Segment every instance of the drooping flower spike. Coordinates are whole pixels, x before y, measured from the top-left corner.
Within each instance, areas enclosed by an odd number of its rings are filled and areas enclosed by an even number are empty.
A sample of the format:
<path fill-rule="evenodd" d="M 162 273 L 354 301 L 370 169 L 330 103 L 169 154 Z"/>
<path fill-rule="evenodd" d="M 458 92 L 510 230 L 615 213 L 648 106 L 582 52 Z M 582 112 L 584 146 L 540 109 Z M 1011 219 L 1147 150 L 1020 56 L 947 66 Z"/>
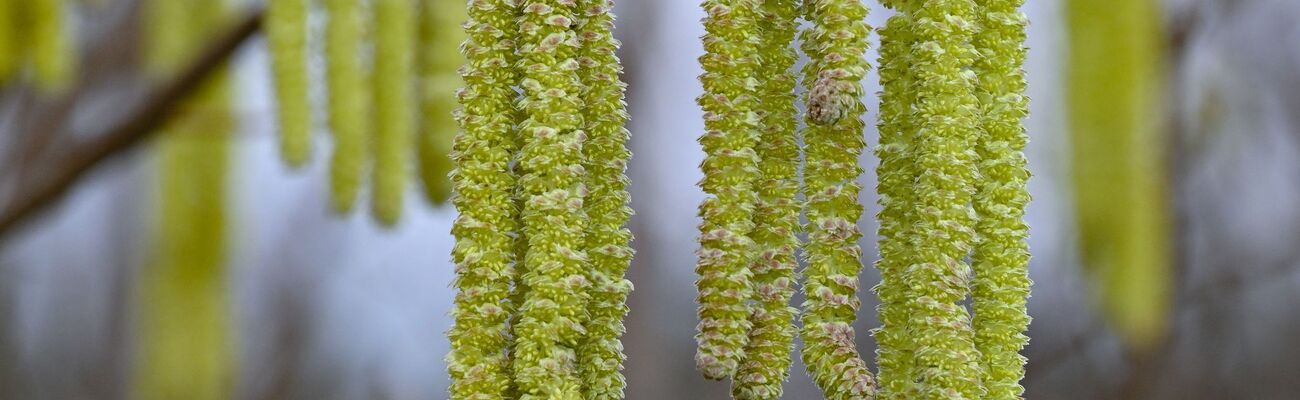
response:
<path fill-rule="evenodd" d="M 625 145 L 630 135 L 624 126 L 628 119 L 624 97 L 625 84 L 619 78 L 622 69 L 615 52 L 620 44 L 612 36 L 613 24 L 613 0 L 578 0 L 578 23 L 580 78 L 585 87 L 583 117 L 587 140 L 583 147 L 583 163 L 586 174 L 587 196 L 584 203 L 589 222 L 586 239 L 587 256 L 590 260 L 591 282 L 590 319 L 587 324 L 587 334 L 578 353 L 585 400 L 622 399 L 626 383 L 621 371 L 625 357 L 619 338 L 626 331 L 622 320 L 628 311 L 626 302 L 633 285 L 624 277 L 634 251 L 630 248 L 631 232 L 625 227 L 632 213 L 629 207 L 628 181 L 625 172 L 631 154 Z"/>
<path fill-rule="evenodd" d="M 355 0 L 325 0 L 327 19 L 325 33 L 326 73 L 329 125 L 334 138 L 334 147 L 330 165 L 331 203 L 337 212 L 348 212 L 353 208 L 362 180 L 367 151 L 366 129 L 370 103 L 364 70 L 360 62 L 364 34 L 362 22 L 363 12 L 363 3 Z"/>
<path fill-rule="evenodd" d="M 874 397 L 874 379 L 855 347 L 853 322 L 860 303 L 858 274 L 862 267 L 861 250 L 856 241 L 862 236 L 856 224 L 864 210 L 858 199 L 861 188 L 857 180 L 862 171 L 857 159 L 864 149 L 862 88 L 859 82 L 869 67 L 865 58 L 869 28 L 864 21 L 867 10 L 858 0 L 809 0 L 805 5 L 806 18 L 814 24 L 802 33 L 803 49 L 811 60 L 804 68 L 804 85 L 808 88 L 805 138 L 805 189 L 808 240 L 804 250 L 809 264 L 804 271 L 806 300 L 802 317 L 804 346 L 802 357 L 815 381 L 828 399 L 865 399 Z"/>
<path fill-rule="evenodd" d="M 452 253 L 457 275 L 455 285 L 458 290 L 452 315 L 455 323 L 448 333 L 451 345 L 447 360 L 451 380 L 450 395 L 451 399 L 502 398 L 512 382 L 506 352 L 508 345 L 507 322 L 514 309 L 508 299 L 513 273 L 515 243 L 513 233 L 517 228 L 517 213 L 513 195 L 516 183 L 510 165 L 516 151 L 514 99 L 518 77 L 514 68 L 518 10 L 513 0 L 473 0 L 468 3 L 468 20 L 464 25 L 467 39 L 461 48 L 466 61 L 461 73 L 466 86 L 457 94 L 461 107 L 455 115 L 462 129 L 454 142 L 452 180 L 455 191 L 452 201 L 459 213 L 451 231 L 456 238 Z"/>
<path fill-rule="evenodd" d="M 582 396 L 577 351 L 583 340 L 590 286 L 584 241 L 587 225 L 584 204 L 586 192 L 582 153 L 586 137 L 583 127 L 578 35 L 573 28 L 577 21 L 577 11 L 574 0 L 528 0 L 522 2 L 522 16 L 519 20 L 518 69 L 522 74 L 523 99 L 519 102 L 527 117 L 519 126 L 523 144 L 518 163 L 523 199 L 522 220 L 528 248 L 524 260 L 528 290 L 520 310 L 519 325 L 515 328 L 514 379 L 521 399 L 577 399 Z"/>
<path fill-rule="evenodd" d="M 407 165 L 411 157 L 410 144 L 413 138 L 415 118 L 415 97 L 412 85 L 414 81 L 414 56 L 412 50 L 416 43 L 416 9 L 414 0 L 374 0 L 373 7 L 375 33 L 374 82 L 374 114 L 376 118 L 372 145 L 374 160 L 373 164 L 372 215 L 383 225 L 391 226 L 396 224 L 401 215 L 406 184 L 408 178 Z"/>
<path fill-rule="evenodd" d="M 755 85 L 757 37 L 755 28 L 760 4 L 759 0 L 706 0 L 701 4 L 707 14 L 703 21 L 706 32 L 702 39 L 705 53 L 699 60 L 704 71 L 700 78 L 705 92 L 696 100 L 704 111 L 705 133 L 698 139 L 707 155 L 701 166 L 704 176 L 700 186 L 708 196 L 698 208 L 701 218 L 697 269 L 698 317 L 696 365 L 706 378 L 717 380 L 734 376 L 742 359 L 751 327 L 748 302 L 752 293 L 750 264 L 753 258 L 751 234 L 755 199 L 754 184 L 759 175 L 755 147 L 758 137 L 755 107 Z"/>
<path fill-rule="evenodd" d="M 752 265 L 755 306 L 750 316 L 751 328 L 743 362 L 733 380 L 732 397 L 739 399 L 780 399 L 789 372 L 797 310 L 789 305 L 795 288 L 799 223 L 801 204 L 798 200 L 799 188 L 798 170 L 800 153 L 796 138 L 795 77 L 791 70 L 798 56 L 791 46 L 796 32 L 799 0 L 764 0 L 757 26 L 761 42 L 757 52 L 760 62 L 756 75 L 758 96 L 755 107 L 760 123 L 760 138 L 756 147 L 761 175 L 754 188 L 758 197 L 753 219 L 755 226 L 751 235 L 757 252 Z"/>
<path fill-rule="evenodd" d="M 450 155 L 456 128 L 452 113 L 455 107 L 455 90 L 463 84 L 456 71 L 463 62 L 457 48 L 464 38 L 460 25 L 466 18 L 465 0 L 425 0 L 420 2 L 417 52 L 418 58 L 420 117 L 418 148 L 419 170 L 426 197 L 435 204 L 445 203 L 451 194 L 451 183 L 447 175 L 452 167 Z"/>
<path fill-rule="evenodd" d="M 915 183 L 916 213 L 911 221 L 914 256 L 904 278 L 906 285 L 915 290 L 909 309 L 911 320 L 908 334 L 916 340 L 914 356 L 919 397 L 982 399 L 985 391 L 980 383 L 979 354 L 976 350 L 969 312 L 962 303 L 970 293 L 969 284 L 971 271 L 965 260 L 973 244 L 975 216 L 971 204 L 977 174 L 975 140 L 978 135 L 977 102 L 973 90 L 976 78 L 969 69 L 976 55 L 969 42 L 976 28 L 974 1 L 970 0 L 933 0 L 913 4 L 910 14 L 916 44 L 913 48 L 911 70 L 915 72 L 915 121 L 917 132 L 914 155 L 917 174 Z"/>
<path fill-rule="evenodd" d="M 295 167 L 301 166 L 308 160 L 311 150 L 311 113 L 309 97 L 307 45 L 309 0 L 268 0 L 266 15 L 266 29 L 271 59 L 279 128 L 279 139 L 281 154 L 286 163 Z"/>

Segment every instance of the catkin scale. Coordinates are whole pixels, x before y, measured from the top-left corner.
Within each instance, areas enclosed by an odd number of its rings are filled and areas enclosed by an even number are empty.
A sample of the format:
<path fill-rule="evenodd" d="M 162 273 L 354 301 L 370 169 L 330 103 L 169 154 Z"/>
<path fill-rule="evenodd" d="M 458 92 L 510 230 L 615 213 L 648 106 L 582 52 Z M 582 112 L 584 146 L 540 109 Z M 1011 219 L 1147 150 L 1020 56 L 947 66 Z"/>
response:
<path fill-rule="evenodd" d="M 369 113 L 370 98 L 366 95 L 366 79 L 360 59 L 364 34 L 362 25 L 363 17 L 363 3 L 355 0 L 325 0 L 327 23 L 325 30 L 326 82 L 329 96 L 328 107 L 328 120 L 334 140 L 334 146 L 330 164 L 331 203 L 334 209 L 340 213 L 350 211 L 354 206 L 364 171 L 367 151 L 366 130 L 366 118 Z"/>
<path fill-rule="evenodd" d="M 268 0 L 266 14 L 266 29 L 271 59 L 279 133 L 279 141 L 281 156 L 288 165 L 296 167 L 303 165 L 309 159 L 311 148 L 311 113 L 309 96 L 307 46 L 309 0 Z"/>
<path fill-rule="evenodd" d="M 506 351 L 509 344 L 507 323 L 516 308 L 508 299 L 514 272 L 516 242 L 513 234 L 517 229 L 516 180 L 510 166 L 516 152 L 514 97 L 518 76 L 514 68 L 518 8 L 513 0 L 472 0 L 467 3 L 469 20 L 463 25 L 467 39 L 460 49 L 466 60 L 460 74 L 466 85 L 456 94 L 461 108 L 455 114 L 461 129 L 454 142 L 452 157 L 455 167 L 450 175 L 455 194 L 451 202 L 459 212 L 451 230 L 456 240 L 451 254 L 457 270 L 454 285 L 457 289 L 452 315 L 454 323 L 448 334 L 452 348 L 446 358 L 451 382 L 450 399 L 504 398 L 512 382 Z"/>
<path fill-rule="evenodd" d="M 828 399 L 865 399 L 874 397 L 875 386 L 874 378 L 855 348 L 853 322 L 860 304 L 857 291 L 860 284 L 857 276 L 862 267 L 861 250 L 857 243 L 861 235 L 857 222 L 864 210 L 858 199 L 861 187 L 856 181 L 862 171 L 857 159 L 865 147 L 862 118 L 865 108 L 861 100 L 862 89 L 859 82 L 869 67 L 865 58 L 869 28 L 865 23 L 866 9 L 858 0 L 822 0 L 805 3 L 806 16 L 814 25 L 802 33 L 804 51 L 812 61 L 804 67 L 804 85 L 808 88 L 805 139 L 805 189 L 808 239 L 803 250 L 809 264 L 804 271 L 806 300 L 804 304 L 802 336 L 805 342 L 802 357 L 815 381 Z"/>
<path fill-rule="evenodd" d="M 699 206 L 701 219 L 697 268 L 698 317 L 696 365 L 706 378 L 716 380 L 734 376 L 744 355 L 750 329 L 748 301 L 752 295 L 750 263 L 753 258 L 750 233 L 753 228 L 752 215 L 756 196 L 752 188 L 759 174 L 755 146 L 758 138 L 757 115 L 754 111 L 757 37 L 754 30 L 760 4 L 758 0 L 706 0 L 701 5 L 705 11 L 703 44 L 706 53 L 699 59 L 704 72 L 700 77 L 705 92 L 696 100 L 704 111 L 705 133 L 698 139 L 707 155 L 701 165 L 704 176 L 699 185 L 708 196 Z"/>
<path fill-rule="evenodd" d="M 413 85 L 415 81 L 413 48 L 416 42 L 415 20 L 416 10 L 413 0 L 374 0 L 374 17 L 376 34 L 374 72 L 374 114 L 376 118 L 372 145 L 374 160 L 373 165 L 372 212 L 377 221 L 384 225 L 391 226 L 396 224 L 401 215 L 415 120 L 415 99 Z"/>
<path fill-rule="evenodd" d="M 457 49 L 466 36 L 458 27 L 466 19 L 465 2 L 457 0 L 426 0 L 419 2 L 418 42 L 416 46 L 419 81 L 420 123 L 418 129 L 418 150 L 419 172 L 426 198 L 435 204 L 445 203 L 451 194 L 451 183 L 447 175 L 453 166 L 450 154 L 456 129 L 452 113 L 455 106 L 455 90 L 463 84 L 456 71 L 463 61 Z"/>
<path fill-rule="evenodd" d="M 633 234 L 625 227 L 631 215 L 625 170 L 632 153 L 625 147 L 630 134 L 624 126 L 628 119 L 624 97 L 625 84 L 619 79 L 621 68 L 616 52 L 619 44 L 612 34 L 614 20 L 612 0 L 579 0 L 578 40 L 582 43 L 578 53 L 579 76 L 584 87 L 582 98 L 585 105 L 582 113 L 587 139 L 582 148 L 587 195 L 583 202 L 585 214 L 589 219 L 585 245 L 591 270 L 590 317 L 586 326 L 586 336 L 578 350 L 580 370 L 585 400 L 621 399 L 626 382 L 621 372 L 625 357 L 619 337 L 626 331 L 622 320 L 628 311 L 626 302 L 633 285 L 624 276 L 633 254 L 630 244 Z"/>
<path fill-rule="evenodd" d="M 761 176 L 754 187 L 758 196 L 753 219 L 755 226 L 752 234 L 757 254 L 752 263 L 754 297 L 757 304 L 750 316 L 752 327 L 742 363 L 733 381 L 732 396 L 737 399 L 780 399 L 789 372 L 795 327 L 793 323 L 797 310 L 789 305 L 795 288 L 799 223 L 801 204 L 797 198 L 799 190 L 798 170 L 800 153 L 796 138 L 795 78 L 791 70 L 798 56 L 791 46 L 796 31 L 799 2 L 794 0 L 763 0 L 758 26 L 762 41 L 758 50 L 760 65 L 757 73 L 759 98 L 756 107 L 760 125 L 760 139 L 756 146 Z"/>

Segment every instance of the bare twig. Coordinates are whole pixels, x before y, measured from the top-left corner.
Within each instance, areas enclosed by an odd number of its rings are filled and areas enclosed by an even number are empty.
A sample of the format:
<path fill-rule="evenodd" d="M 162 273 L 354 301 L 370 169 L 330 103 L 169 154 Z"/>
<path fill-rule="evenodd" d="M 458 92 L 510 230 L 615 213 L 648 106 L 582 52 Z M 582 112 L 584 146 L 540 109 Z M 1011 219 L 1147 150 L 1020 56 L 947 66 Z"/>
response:
<path fill-rule="evenodd" d="M 196 59 L 171 80 L 151 92 L 144 102 L 119 124 L 107 127 L 104 133 L 75 147 L 54 163 L 46 166 L 54 170 L 47 171 L 46 178 L 27 184 L 15 191 L 14 198 L 0 214 L 0 238 L 58 200 L 91 169 L 113 156 L 133 147 L 157 131 L 187 95 L 195 91 L 206 78 L 228 60 L 236 50 L 260 29 L 263 12 L 259 9 L 246 16 L 229 31 L 212 41 Z"/>

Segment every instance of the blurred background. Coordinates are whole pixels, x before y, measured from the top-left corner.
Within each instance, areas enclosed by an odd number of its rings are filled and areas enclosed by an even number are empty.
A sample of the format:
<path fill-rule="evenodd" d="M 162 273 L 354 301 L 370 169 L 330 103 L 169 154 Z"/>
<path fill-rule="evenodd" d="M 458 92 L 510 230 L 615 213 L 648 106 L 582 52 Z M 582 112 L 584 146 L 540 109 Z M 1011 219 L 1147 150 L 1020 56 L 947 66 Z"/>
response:
<path fill-rule="evenodd" d="M 1300 2 L 1286 0 L 1029 0 L 1022 10 L 1029 15 L 1029 161 L 1034 177 L 1029 184 L 1033 290 L 1026 398 L 1034 399 L 1284 399 L 1300 397 L 1300 312 L 1300 245 L 1300 59 Z M 225 226 L 220 298 L 228 299 L 232 392 L 223 397 L 241 399 L 429 399 L 446 397 L 445 356 L 452 298 L 449 229 L 455 210 L 430 204 L 411 183 L 404 218 L 392 229 L 379 226 L 364 211 L 342 216 L 331 213 L 328 198 L 328 137 L 323 115 L 316 116 L 316 151 L 306 168 L 289 169 L 278 158 L 275 112 L 265 41 L 259 34 L 237 48 L 229 67 L 231 138 L 224 177 Z M 114 152 L 37 213 L 0 232 L 0 399 L 132 399 L 142 362 L 139 323 L 149 320 L 136 298 L 169 231 L 157 230 L 160 176 L 194 161 L 162 157 L 155 139 Z M 727 399 L 727 383 L 705 381 L 694 369 L 694 278 L 700 151 L 701 113 L 697 105 L 702 10 L 689 0 L 620 0 L 616 8 L 631 116 L 631 183 L 636 256 L 629 277 L 635 285 L 625 339 L 629 399 Z M 31 72 L 0 89 L 0 216 L 84 157 L 84 147 L 147 104 L 159 79 L 139 63 L 147 32 L 138 0 L 67 2 L 76 84 L 61 90 L 42 89 Z M 864 292 L 857 337 L 862 352 L 872 354 L 875 296 Z M 821 397 L 797 360 L 785 393 L 790 400 Z M 861 198 L 870 210 L 861 222 L 864 254 L 875 254 L 874 194 L 868 189 Z M 871 26 L 882 26 L 890 11 L 869 0 Z M 259 1 L 232 1 L 231 16 L 261 8 Z M 863 186 L 874 187 L 874 158 L 868 151 Z M 183 347 L 176 351 L 181 362 L 211 353 Z M 871 97 L 866 135 L 874 142 L 875 96 Z M 867 288 L 879 279 L 868 263 L 861 276 Z M 863 82 L 872 94 L 880 88 L 874 73 Z M 202 327 L 190 326 L 181 335 L 206 335 Z"/>

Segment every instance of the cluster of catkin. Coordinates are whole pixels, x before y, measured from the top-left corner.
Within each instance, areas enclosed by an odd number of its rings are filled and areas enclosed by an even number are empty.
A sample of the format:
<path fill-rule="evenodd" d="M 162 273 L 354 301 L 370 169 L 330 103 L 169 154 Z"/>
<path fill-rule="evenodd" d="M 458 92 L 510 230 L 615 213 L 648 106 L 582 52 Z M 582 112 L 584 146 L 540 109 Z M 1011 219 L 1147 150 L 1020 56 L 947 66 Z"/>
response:
<path fill-rule="evenodd" d="M 620 341 L 630 284 L 623 276 L 631 260 L 626 167 L 628 160 L 624 83 L 620 82 L 611 0 L 469 0 L 465 31 L 468 37 L 461 48 L 467 63 L 460 69 L 465 85 L 458 95 L 461 107 L 456 115 L 462 128 L 453 145 L 452 202 L 460 213 L 453 226 L 457 289 L 448 357 L 451 399 L 622 399 L 625 382 L 620 372 L 625 358 Z"/>
<path fill-rule="evenodd" d="M 69 86 L 73 77 L 75 61 L 72 35 L 66 23 L 69 3 L 62 0 L 0 0 L 0 87 L 4 87 L 21 75 L 26 68 L 30 67 L 31 78 L 38 88 L 48 92 L 58 91 Z"/>
<path fill-rule="evenodd" d="M 1016 399 L 1022 394 L 1024 332 L 1029 322 L 1024 304 L 1029 293 L 1027 231 L 1023 218 L 1027 201 L 1024 118 L 1027 113 L 1023 68 L 1026 17 L 1017 10 L 1022 0 L 885 0 L 896 12 L 881 31 L 880 72 L 881 81 L 878 158 L 880 282 L 876 289 L 882 326 L 873 331 L 878 343 L 879 382 L 856 350 L 853 324 L 860 304 L 858 275 L 862 267 L 858 221 L 864 209 L 859 200 L 859 156 L 865 148 L 861 81 L 868 70 L 866 8 L 857 0 L 706 0 L 702 83 L 706 91 L 698 100 L 705 113 L 703 189 L 709 196 L 700 207 L 698 367 L 708 379 L 731 378 L 733 398 L 779 399 L 788 372 L 797 311 L 788 305 L 796 282 L 796 248 L 801 248 L 808 266 L 803 270 L 802 359 L 817 384 L 829 399 Z M 796 57 L 790 46 L 801 14 L 809 25 L 799 35 L 808 62 L 803 71 L 805 128 L 797 130 L 792 69 Z"/>
<path fill-rule="evenodd" d="M 418 156 L 418 169 L 427 196 L 434 204 L 445 202 L 450 194 L 450 149 L 456 126 L 451 116 L 459 80 L 455 72 L 460 59 L 455 46 L 464 36 L 456 25 L 465 13 L 462 0 L 322 0 L 326 22 L 324 40 L 328 124 L 335 143 L 330 163 L 331 204 L 340 214 L 352 210 L 368 169 L 370 173 L 372 214 L 380 223 L 392 226 L 400 219 L 412 155 Z M 309 18 L 314 0 L 267 0 L 267 27 L 279 118 L 280 145 L 283 158 L 290 166 L 300 166 L 310 158 L 312 138 L 309 61 Z"/>

